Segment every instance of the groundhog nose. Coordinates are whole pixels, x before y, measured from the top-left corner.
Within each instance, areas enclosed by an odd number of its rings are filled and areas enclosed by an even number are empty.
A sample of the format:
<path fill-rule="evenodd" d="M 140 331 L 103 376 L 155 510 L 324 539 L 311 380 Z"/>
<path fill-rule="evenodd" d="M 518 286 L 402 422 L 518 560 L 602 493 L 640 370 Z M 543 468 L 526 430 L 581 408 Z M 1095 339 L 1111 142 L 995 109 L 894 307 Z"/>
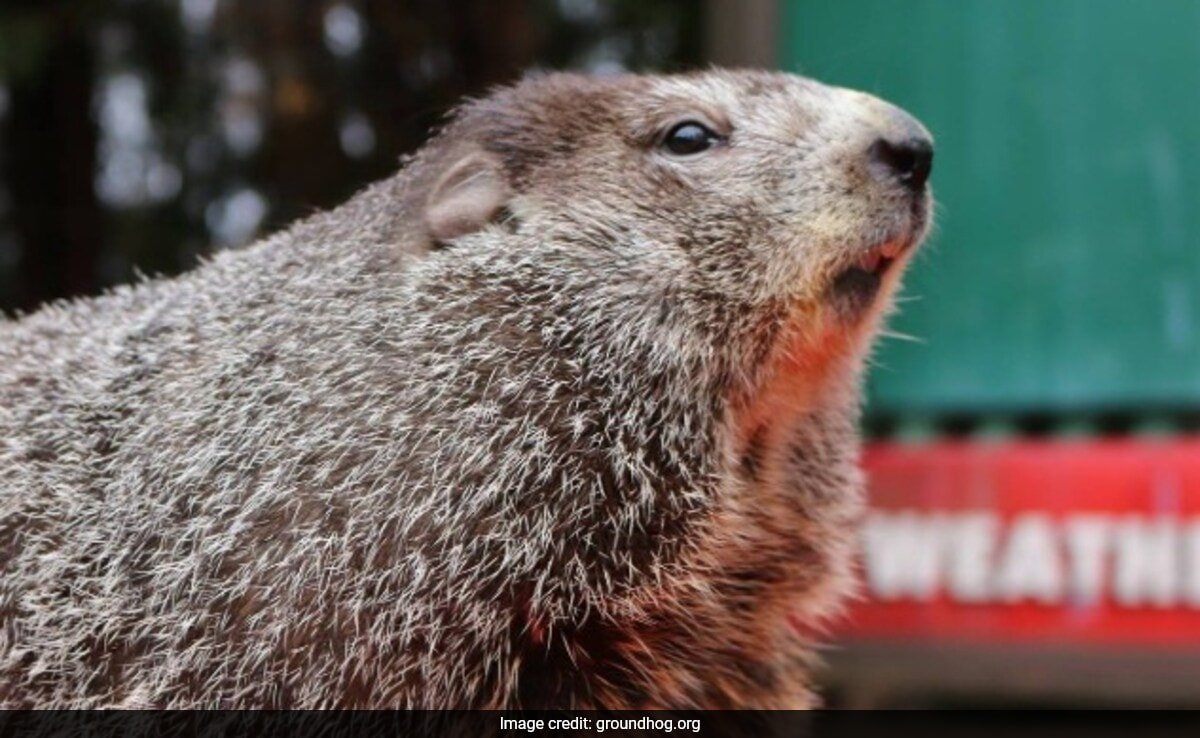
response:
<path fill-rule="evenodd" d="M 923 137 L 911 137 L 898 142 L 881 137 L 871 144 L 868 152 L 871 162 L 881 173 L 898 181 L 915 193 L 922 192 L 931 172 L 933 156 L 933 148 L 930 140 Z"/>

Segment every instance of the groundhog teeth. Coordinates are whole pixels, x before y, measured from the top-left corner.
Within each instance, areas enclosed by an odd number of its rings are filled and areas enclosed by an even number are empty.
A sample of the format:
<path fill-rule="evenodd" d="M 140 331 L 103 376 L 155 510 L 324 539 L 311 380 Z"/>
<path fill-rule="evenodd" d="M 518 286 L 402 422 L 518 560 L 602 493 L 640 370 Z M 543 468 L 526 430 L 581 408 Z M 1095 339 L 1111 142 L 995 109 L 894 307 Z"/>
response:
<path fill-rule="evenodd" d="M 878 267 L 882 257 L 878 250 L 873 249 L 859 259 L 858 264 L 861 269 L 868 272 L 874 272 Z"/>
<path fill-rule="evenodd" d="M 899 256 L 903 248 L 903 243 L 898 239 L 894 239 L 883 244 L 879 249 L 882 256 L 891 259 Z"/>
<path fill-rule="evenodd" d="M 857 266 L 861 269 L 868 272 L 876 272 L 882 263 L 890 262 L 901 254 L 905 245 L 901 239 L 893 239 L 872 248 L 858 259 Z"/>

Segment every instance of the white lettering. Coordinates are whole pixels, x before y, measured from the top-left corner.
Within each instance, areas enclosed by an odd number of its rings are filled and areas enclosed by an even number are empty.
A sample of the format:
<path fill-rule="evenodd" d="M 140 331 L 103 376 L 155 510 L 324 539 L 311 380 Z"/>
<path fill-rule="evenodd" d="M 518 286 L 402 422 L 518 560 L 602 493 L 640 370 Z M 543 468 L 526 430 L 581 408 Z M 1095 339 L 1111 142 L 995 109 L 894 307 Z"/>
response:
<path fill-rule="evenodd" d="M 1114 532 L 1114 554 L 1113 595 L 1116 601 L 1127 606 L 1150 605 L 1167 608 L 1176 602 L 1179 579 L 1179 531 L 1174 521 L 1163 518 L 1152 520 L 1130 516 L 1119 521 Z"/>
<path fill-rule="evenodd" d="M 1064 577 L 1055 528 L 1050 518 L 1042 514 L 1026 514 L 1015 519 L 1008 540 L 997 569 L 995 585 L 997 595 L 1006 602 L 1029 600 L 1050 604 L 1062 599 Z"/>
<path fill-rule="evenodd" d="M 1077 604 L 1091 604 L 1100 600 L 1104 592 L 1105 562 L 1109 553 L 1112 527 L 1111 521 L 1106 515 L 1081 515 L 1065 520 L 1064 533 L 1069 571 L 1069 594 Z"/>
<path fill-rule="evenodd" d="M 946 587 L 951 597 L 958 601 L 966 603 L 987 601 L 991 594 L 991 561 L 994 553 L 1000 525 L 994 515 L 987 513 L 968 513 L 942 523 L 946 541 L 945 550 L 947 554 L 946 568 L 947 578 Z"/>
<path fill-rule="evenodd" d="M 911 510 L 870 512 L 864 528 L 863 553 L 867 586 L 876 599 L 929 601 L 942 594 L 959 603 L 1018 602 L 1059 603 L 1067 598 L 1075 605 L 1092 605 L 1110 597 L 1115 604 L 1126 607 L 1168 607 L 1179 605 L 1200 609 L 1200 516 L 1181 520 L 1173 517 L 1084 513 L 1056 518 L 1047 513 L 1027 512 L 1008 521 L 989 511 L 926 512 Z"/>
<path fill-rule="evenodd" d="M 883 600 L 909 598 L 926 601 L 933 597 L 938 587 L 940 548 L 940 522 L 937 516 L 905 512 L 892 514 L 875 512 L 866 521 L 864 532 L 864 554 L 868 584 L 875 595 Z"/>
<path fill-rule="evenodd" d="M 1184 558 L 1183 572 L 1185 579 L 1182 585 L 1184 599 L 1190 606 L 1200 608 L 1200 520 L 1195 520 L 1187 526 L 1184 535 Z"/>

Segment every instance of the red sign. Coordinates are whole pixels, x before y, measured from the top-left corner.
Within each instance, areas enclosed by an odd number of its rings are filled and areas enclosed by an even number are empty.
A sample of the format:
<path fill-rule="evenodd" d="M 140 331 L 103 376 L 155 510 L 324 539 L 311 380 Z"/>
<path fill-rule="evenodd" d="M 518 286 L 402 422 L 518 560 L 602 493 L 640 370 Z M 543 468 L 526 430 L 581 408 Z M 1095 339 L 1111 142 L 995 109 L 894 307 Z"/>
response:
<path fill-rule="evenodd" d="M 1200 649 L 1200 439 L 1172 440 L 1066 441 L 987 444 L 960 442 L 913 446 L 881 444 L 868 448 L 864 459 L 870 481 L 870 510 L 862 534 L 862 566 L 865 600 L 852 607 L 841 631 L 847 636 L 987 642 L 1008 641 L 1127 645 L 1187 645 Z"/>

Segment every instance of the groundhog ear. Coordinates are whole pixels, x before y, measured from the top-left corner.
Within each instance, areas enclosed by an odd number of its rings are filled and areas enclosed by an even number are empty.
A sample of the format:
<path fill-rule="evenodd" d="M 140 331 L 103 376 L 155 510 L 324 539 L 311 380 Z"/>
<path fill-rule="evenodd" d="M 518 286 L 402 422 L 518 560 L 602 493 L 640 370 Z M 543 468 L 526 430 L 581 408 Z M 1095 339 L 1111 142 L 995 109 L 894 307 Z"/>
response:
<path fill-rule="evenodd" d="M 501 212 L 509 199 L 510 191 L 500 162 L 494 155 L 475 150 L 461 157 L 437 180 L 426 203 L 425 222 L 434 241 L 447 241 L 476 231 L 493 221 Z"/>

